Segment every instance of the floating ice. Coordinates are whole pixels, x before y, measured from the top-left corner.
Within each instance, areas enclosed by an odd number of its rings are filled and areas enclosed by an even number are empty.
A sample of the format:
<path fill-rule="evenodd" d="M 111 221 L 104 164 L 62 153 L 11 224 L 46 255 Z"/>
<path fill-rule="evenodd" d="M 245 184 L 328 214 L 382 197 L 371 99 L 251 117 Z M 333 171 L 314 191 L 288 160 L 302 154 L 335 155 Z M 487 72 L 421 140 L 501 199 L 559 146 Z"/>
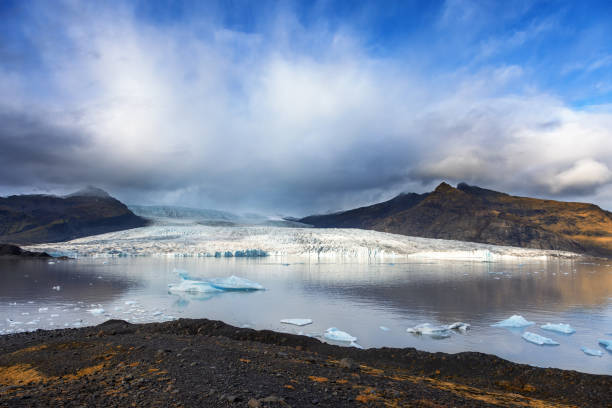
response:
<path fill-rule="evenodd" d="M 581 350 L 586 354 L 590 356 L 594 356 L 601 357 L 603 356 L 603 352 L 600 350 L 591 349 L 586 347 L 581 347 Z"/>
<path fill-rule="evenodd" d="M 553 331 L 565 334 L 571 334 L 575 333 L 575 330 L 568 324 L 559 323 L 561 324 L 554 324 L 548 323 L 540 327 L 545 330 Z"/>
<path fill-rule="evenodd" d="M 549 338 L 530 332 L 527 332 L 523 333 L 522 338 L 527 341 L 538 345 L 559 345 L 559 343 Z"/>
<path fill-rule="evenodd" d="M 469 324 L 462 322 L 456 322 L 447 326 L 448 329 L 451 330 L 458 330 L 462 332 L 464 332 L 471 328 L 470 324 Z"/>
<path fill-rule="evenodd" d="M 213 279 L 210 283 L 210 285 L 218 289 L 227 290 L 264 290 L 264 287 L 258 283 L 251 281 L 250 280 L 232 275 L 227 278 L 221 278 Z"/>
<path fill-rule="evenodd" d="M 324 335 L 325 338 L 329 340 L 335 341 L 346 342 L 350 342 L 352 343 L 356 341 L 357 339 L 358 338 L 354 337 L 348 333 L 341 331 L 334 327 L 332 327 L 327 329 Z"/>
<path fill-rule="evenodd" d="M 364 349 L 364 347 L 353 341 L 353 342 L 350 343 L 349 346 L 354 347 L 360 349 Z"/>
<path fill-rule="evenodd" d="M 53 261 L 48 261 L 48 264 L 51 265 L 55 264 L 55 262 Z"/>
<path fill-rule="evenodd" d="M 435 326 L 428 323 L 424 323 L 405 330 L 410 333 L 421 335 L 426 335 L 431 336 L 435 338 L 446 338 L 450 337 L 450 334 L 448 326 Z"/>
<path fill-rule="evenodd" d="M 514 315 L 509 318 L 505 320 L 499 322 L 492 325 L 494 327 L 500 327 L 519 328 L 529 326 L 534 324 L 534 322 L 529 322 L 523 317 L 519 315 Z"/>
<path fill-rule="evenodd" d="M 154 316 L 159 316 L 163 314 L 161 311 L 156 311 L 151 315 Z"/>
<path fill-rule="evenodd" d="M 137 303 L 137 301 L 129 300 L 130 301 L 125 301 L 125 305 L 136 305 Z"/>
<path fill-rule="evenodd" d="M 58 314 L 51 314 L 50 316 L 51 318 L 55 318 L 61 316 Z"/>
<path fill-rule="evenodd" d="M 59 291 L 61 290 L 61 286 L 57 285 L 58 286 L 54 286 L 53 285 L 52 290 Z"/>
<path fill-rule="evenodd" d="M 600 339 L 599 338 L 598 343 L 606 348 L 606 350 L 611 351 L 612 353 L 612 340 Z"/>
<path fill-rule="evenodd" d="M 387 327 L 385 326 L 379 326 L 379 329 L 383 331 L 389 331 L 391 330 Z"/>
<path fill-rule="evenodd" d="M 180 283 L 176 284 L 169 284 L 169 292 L 174 293 L 209 293 L 220 292 L 220 289 L 214 287 L 209 283 L 204 281 L 184 279 Z"/>
<path fill-rule="evenodd" d="M 49 311 L 48 310 L 48 307 L 42 307 L 38 309 L 39 314 L 40 313 Z"/>
<path fill-rule="evenodd" d="M 105 310 L 102 308 L 95 308 L 93 309 L 87 309 L 87 313 L 88 312 L 94 315 L 101 315 L 105 313 Z"/>
<path fill-rule="evenodd" d="M 313 323 L 313 319 L 303 318 L 290 318 L 286 319 L 283 319 L 279 322 L 285 324 L 290 324 L 300 326 L 308 325 Z"/>

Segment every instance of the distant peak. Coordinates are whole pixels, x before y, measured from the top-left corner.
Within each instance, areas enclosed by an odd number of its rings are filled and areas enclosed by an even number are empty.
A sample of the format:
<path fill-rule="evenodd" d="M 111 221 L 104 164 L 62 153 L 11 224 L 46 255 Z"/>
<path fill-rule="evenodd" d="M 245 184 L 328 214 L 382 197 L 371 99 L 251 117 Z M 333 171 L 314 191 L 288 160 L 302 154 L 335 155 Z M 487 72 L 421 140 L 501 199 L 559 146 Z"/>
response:
<path fill-rule="evenodd" d="M 445 182 L 442 182 L 442 183 L 438 185 L 434 191 L 437 192 L 444 192 L 453 191 L 454 189 L 452 186 Z"/>
<path fill-rule="evenodd" d="M 110 195 L 105 191 L 99 188 L 92 186 L 88 186 L 84 188 L 66 196 L 67 197 L 91 197 L 106 198 L 110 198 Z"/>

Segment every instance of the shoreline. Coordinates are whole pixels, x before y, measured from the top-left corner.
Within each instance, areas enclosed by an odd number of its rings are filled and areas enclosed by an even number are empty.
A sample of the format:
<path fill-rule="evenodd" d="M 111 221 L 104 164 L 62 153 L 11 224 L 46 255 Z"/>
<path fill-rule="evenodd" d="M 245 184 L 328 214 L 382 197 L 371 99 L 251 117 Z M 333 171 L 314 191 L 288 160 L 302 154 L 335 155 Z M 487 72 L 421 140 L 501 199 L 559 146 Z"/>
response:
<path fill-rule="evenodd" d="M 447 406 L 560 406 L 571 405 L 600 407 L 609 406 L 609 392 L 612 387 L 612 376 L 589 374 L 566 370 L 536 367 L 507 361 L 495 356 L 474 352 L 453 354 L 424 352 L 411 348 L 358 349 L 331 345 L 309 337 L 269 331 L 233 327 L 222 322 L 203 319 L 181 319 L 163 323 L 131 324 L 116 319 L 95 326 L 76 329 L 43 330 L 0 336 L 0 405 L 17 406 L 55 405 L 66 404 L 102 406 L 118 405 L 223 406 L 263 407 L 268 406 Z"/>

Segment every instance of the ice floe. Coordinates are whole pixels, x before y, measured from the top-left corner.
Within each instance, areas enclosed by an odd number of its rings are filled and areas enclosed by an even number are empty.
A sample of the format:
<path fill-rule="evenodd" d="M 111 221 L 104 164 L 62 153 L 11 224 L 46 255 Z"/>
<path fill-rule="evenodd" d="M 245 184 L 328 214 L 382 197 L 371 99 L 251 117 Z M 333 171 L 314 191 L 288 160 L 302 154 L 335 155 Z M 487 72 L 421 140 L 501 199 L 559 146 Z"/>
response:
<path fill-rule="evenodd" d="M 387 327 L 385 326 L 379 326 L 379 329 L 383 331 L 389 331 L 391 330 Z"/>
<path fill-rule="evenodd" d="M 93 309 L 87 309 L 87 313 L 88 312 L 94 315 L 101 315 L 105 313 L 105 310 L 102 308 L 95 308 Z"/>
<path fill-rule="evenodd" d="M 180 283 L 172 284 L 168 284 L 169 292 L 174 293 L 180 292 L 185 293 L 210 293 L 221 292 L 221 290 L 217 288 L 212 286 L 209 282 L 204 281 L 187 279 L 183 279 Z"/>
<path fill-rule="evenodd" d="M 545 330 L 552 331 L 565 334 L 571 334 L 575 333 L 575 331 L 569 324 L 565 324 L 561 323 L 557 324 L 548 323 L 539 327 Z"/>
<path fill-rule="evenodd" d="M 470 329 L 471 325 L 463 322 L 456 322 L 447 326 L 449 330 L 458 330 L 462 332 L 465 332 Z"/>
<path fill-rule="evenodd" d="M 350 334 L 333 327 L 328 328 L 324 334 L 324 338 L 334 341 L 344 342 L 348 342 L 353 343 L 358 339 Z"/>
<path fill-rule="evenodd" d="M 313 323 L 313 319 L 303 318 L 286 318 L 288 319 L 283 319 L 279 321 L 281 322 L 279 323 L 288 324 L 299 326 L 303 326 L 308 325 Z"/>
<path fill-rule="evenodd" d="M 499 322 L 492 325 L 494 327 L 498 327 L 517 328 L 526 327 L 535 324 L 534 322 L 530 322 L 526 320 L 523 316 L 518 315 L 514 315 L 509 318 Z"/>
<path fill-rule="evenodd" d="M 559 345 L 559 343 L 549 338 L 530 332 L 527 332 L 523 333 L 522 338 L 527 341 L 538 345 Z"/>
<path fill-rule="evenodd" d="M 430 336 L 434 338 L 447 338 L 451 336 L 451 334 L 448 326 L 441 326 L 443 325 L 436 326 L 429 323 L 423 323 L 425 324 L 420 324 L 410 328 L 406 329 L 406 332 L 421 335 L 426 335 Z"/>
<path fill-rule="evenodd" d="M 601 345 L 605 347 L 608 351 L 612 352 L 612 340 L 600 339 L 599 338 L 598 343 Z"/>
<path fill-rule="evenodd" d="M 247 279 L 232 275 L 232 276 L 225 278 L 217 278 L 210 281 L 210 285 L 215 288 L 228 291 L 239 291 L 260 290 L 264 290 L 264 287 L 258 283 L 251 281 Z"/>
<path fill-rule="evenodd" d="M 600 350 L 591 349 L 586 347 L 581 347 L 581 351 L 583 351 L 586 355 L 593 356 L 601 357 L 603 356 L 603 352 Z"/>

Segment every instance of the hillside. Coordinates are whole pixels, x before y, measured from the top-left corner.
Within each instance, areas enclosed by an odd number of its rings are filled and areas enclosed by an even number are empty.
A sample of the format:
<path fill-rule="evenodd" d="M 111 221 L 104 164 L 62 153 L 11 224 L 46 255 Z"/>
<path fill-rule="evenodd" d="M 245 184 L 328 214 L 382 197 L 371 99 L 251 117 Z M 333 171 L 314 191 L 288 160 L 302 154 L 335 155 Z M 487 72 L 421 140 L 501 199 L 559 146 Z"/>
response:
<path fill-rule="evenodd" d="M 341 227 L 361 228 L 412 236 L 457 240 L 532 248 L 562 250 L 601 256 L 612 257 L 612 214 L 592 204 L 554 201 L 514 196 L 461 183 L 455 188 L 443 182 L 433 192 L 422 194 L 402 194 L 386 202 L 328 215 L 316 215 L 303 218 L 298 221 L 322 228 Z"/>
<path fill-rule="evenodd" d="M 86 236 L 144 226 L 147 222 L 142 218 L 135 215 L 123 204 L 102 190 L 91 187 L 63 197 L 44 195 L 24 195 L 4 197 L 0 197 L 0 242 L 19 244 L 25 244 L 63 241 Z"/>

